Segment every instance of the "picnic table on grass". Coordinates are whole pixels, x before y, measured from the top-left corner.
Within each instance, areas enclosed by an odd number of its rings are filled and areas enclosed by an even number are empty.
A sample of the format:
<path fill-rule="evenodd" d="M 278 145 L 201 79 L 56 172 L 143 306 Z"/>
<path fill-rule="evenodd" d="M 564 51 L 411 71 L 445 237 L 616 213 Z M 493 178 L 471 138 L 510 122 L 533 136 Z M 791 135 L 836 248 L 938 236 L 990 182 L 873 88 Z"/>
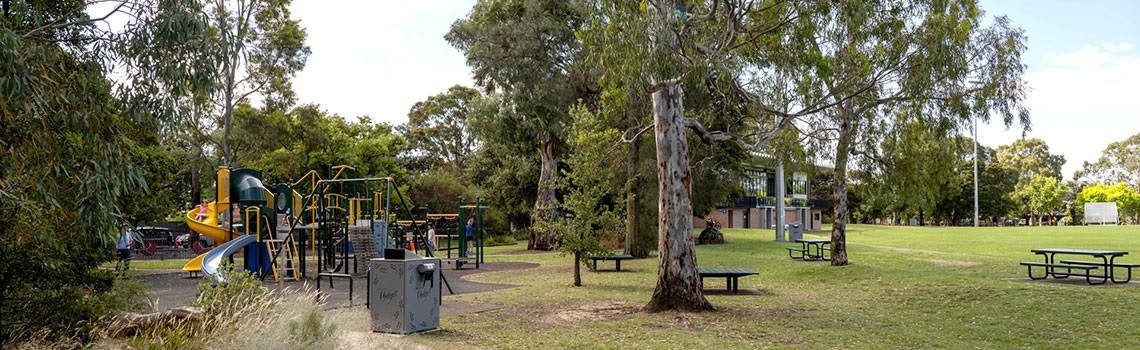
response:
<path fill-rule="evenodd" d="M 709 277 L 726 277 L 726 289 L 730 291 L 734 294 L 738 294 L 738 278 L 751 275 L 755 275 L 758 273 L 748 268 L 699 268 L 698 272 L 702 285 L 704 285 L 704 278 Z"/>
<path fill-rule="evenodd" d="M 828 239 L 797 239 L 793 242 L 801 243 L 801 247 L 787 247 L 788 251 L 789 257 L 793 259 L 808 260 L 830 260 L 830 257 L 825 257 L 824 251 L 830 251 L 829 245 L 831 241 Z"/>
<path fill-rule="evenodd" d="M 1030 249 L 1034 253 L 1043 256 L 1045 262 L 1021 262 L 1020 264 L 1027 267 L 1027 272 L 1030 279 L 1037 280 L 1049 277 L 1058 278 L 1067 278 L 1071 276 L 1084 276 L 1089 284 L 1102 284 L 1110 280 L 1115 283 L 1127 283 L 1131 280 L 1132 268 L 1140 267 L 1140 264 L 1124 263 L 1115 262 L 1116 258 L 1127 255 L 1128 251 L 1088 250 L 1061 248 L 1045 248 L 1041 249 Z M 1100 261 L 1057 260 L 1056 255 L 1068 255 L 1089 256 Z M 1128 275 L 1123 279 L 1116 279 L 1115 272 L 1119 267 L 1126 270 Z M 1034 267 L 1042 267 L 1045 275 L 1035 276 L 1033 272 Z"/>

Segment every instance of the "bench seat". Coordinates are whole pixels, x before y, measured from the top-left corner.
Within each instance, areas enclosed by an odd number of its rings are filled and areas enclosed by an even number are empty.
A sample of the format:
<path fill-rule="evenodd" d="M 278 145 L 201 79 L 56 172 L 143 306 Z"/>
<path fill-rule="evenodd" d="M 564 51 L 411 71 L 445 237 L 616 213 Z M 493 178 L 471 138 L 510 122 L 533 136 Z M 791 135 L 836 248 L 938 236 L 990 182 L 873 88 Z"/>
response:
<path fill-rule="evenodd" d="M 701 279 L 703 285 L 704 278 L 709 277 L 725 277 L 727 286 L 726 289 L 731 291 L 734 294 L 738 294 L 738 278 L 741 277 L 759 274 L 751 269 L 743 268 L 698 268 L 698 274 Z"/>
<path fill-rule="evenodd" d="M 806 253 L 807 253 L 807 249 L 800 248 L 796 247 L 786 247 L 788 250 L 789 257 L 792 259 L 799 259 L 803 260 Z M 798 252 L 798 256 L 793 254 Z"/>
<path fill-rule="evenodd" d="M 1114 283 L 1128 283 L 1132 276 L 1132 269 L 1135 268 L 1140 267 L 1140 264 L 1130 263 L 1114 263 L 1112 265 L 1114 269 L 1117 268 L 1123 268 L 1127 270 L 1127 278 L 1122 280 L 1116 279 L 1114 271 L 1107 271 L 1110 277 Z M 1061 260 L 1060 263 L 1078 265 L 1085 265 L 1101 267 L 1105 267 L 1106 263 L 1102 261 L 1099 262 L 1093 261 Z"/>
<path fill-rule="evenodd" d="M 592 270 L 597 271 L 597 264 L 599 260 L 608 260 L 615 261 L 615 271 L 621 271 L 621 261 L 626 260 L 631 260 L 634 258 L 630 255 L 605 255 L 603 256 L 589 256 L 588 258 L 592 260 Z"/>
<path fill-rule="evenodd" d="M 1037 280 L 1046 278 L 1051 275 L 1055 278 L 1066 278 L 1074 274 L 1072 270 L 1083 270 L 1083 275 L 1089 284 L 1102 284 L 1106 282 L 1108 278 L 1107 276 L 1095 276 L 1090 274 L 1090 271 L 1100 267 L 1093 265 L 1070 264 L 1060 263 L 1028 262 L 1021 262 L 1020 265 L 1027 266 L 1027 271 L 1030 279 Z M 1036 278 L 1032 273 L 1033 267 L 1041 267 L 1045 269 L 1045 275 Z M 1102 278 L 1100 281 L 1094 282 L 1092 279 L 1093 277 Z M 1054 269 L 1065 269 L 1067 272 L 1058 272 Z"/>

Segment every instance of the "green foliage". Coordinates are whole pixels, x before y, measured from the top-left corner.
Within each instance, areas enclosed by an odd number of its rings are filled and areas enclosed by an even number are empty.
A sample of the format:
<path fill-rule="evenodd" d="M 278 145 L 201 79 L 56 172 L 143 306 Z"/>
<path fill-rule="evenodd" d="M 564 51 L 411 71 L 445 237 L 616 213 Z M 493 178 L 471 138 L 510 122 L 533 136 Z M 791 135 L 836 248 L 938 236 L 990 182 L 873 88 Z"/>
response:
<path fill-rule="evenodd" d="M 313 103 L 299 106 L 286 113 L 275 111 L 258 110 L 244 104 L 235 109 L 234 119 L 235 163 L 242 166 L 267 170 L 265 182 L 293 182 L 313 170 L 325 176 L 329 164 L 354 166 L 361 177 L 394 177 L 399 183 L 406 179 L 406 170 L 397 164 L 396 155 L 407 150 L 407 143 L 403 137 L 395 134 L 392 126 L 385 123 L 374 124 L 368 117 L 361 118 L 356 122 L 348 122 L 338 115 L 330 114 Z"/>
<path fill-rule="evenodd" d="M 335 348 L 335 343 L 329 344 L 331 342 L 336 342 L 334 337 L 337 328 L 335 324 L 326 324 L 324 317 L 319 309 L 313 308 L 302 315 L 300 319 L 292 319 L 288 321 L 289 329 L 289 337 L 287 343 L 293 345 L 298 349 Z"/>
<path fill-rule="evenodd" d="M 513 145 L 494 143 L 483 143 L 477 152 L 470 168 L 466 170 L 470 175 L 472 183 L 476 189 L 476 194 L 494 204 L 494 210 L 486 212 L 486 221 L 502 223 L 506 226 L 494 226 L 501 232 L 507 232 L 509 227 L 517 233 L 523 232 L 532 224 L 531 215 L 538 191 L 538 174 L 541 170 L 539 157 L 532 152 L 516 152 Z"/>
<path fill-rule="evenodd" d="M 967 155 L 969 144 L 967 139 L 949 136 L 937 127 L 914 120 L 901 120 L 897 126 L 886 133 L 880 145 L 881 156 L 878 162 L 867 162 L 869 169 L 863 176 L 870 176 L 861 180 L 875 187 L 874 194 L 870 196 L 872 204 L 882 207 L 884 212 L 914 215 L 923 218 L 938 212 L 938 204 L 948 199 L 960 196 L 963 189 L 956 176 L 956 165 L 965 165 L 960 160 Z M 969 194 L 973 194 L 972 185 Z"/>
<path fill-rule="evenodd" d="M 1122 141 L 1110 143 L 1103 152 L 1101 157 L 1095 163 L 1084 162 L 1083 167 L 1074 174 L 1074 179 L 1083 184 L 1107 184 L 1123 182 L 1131 184 L 1135 188 L 1140 186 L 1140 134 L 1136 134 Z"/>
<path fill-rule="evenodd" d="M 186 1 L 143 1 L 135 5 L 114 8 L 127 20 L 113 31 L 103 30 L 86 11 L 85 1 L 4 1 L 12 7 L 0 18 L 0 93 L 0 199 L 0 314 L 0 341 L 5 342 L 22 335 L 74 329 L 82 333 L 92 321 L 113 309 L 92 304 L 97 297 L 84 297 L 76 290 L 83 284 L 95 285 L 97 294 L 112 289 L 111 274 L 98 271 L 95 267 L 113 258 L 112 236 L 126 221 L 160 217 L 164 198 L 149 192 L 163 176 L 147 173 L 166 163 L 156 148 L 157 135 L 182 117 L 183 112 L 172 107 L 175 101 L 211 87 L 208 70 L 197 70 L 202 61 L 190 54 L 207 34 L 201 18 L 194 15 L 198 4 Z M 116 66 L 115 81 L 106 72 Z"/>
<path fill-rule="evenodd" d="M 1019 139 L 1008 145 L 998 146 L 997 161 L 1004 167 L 1014 170 L 1017 174 L 1017 184 L 1013 197 L 1019 204 L 1018 211 L 1022 213 L 1031 213 L 1030 192 L 1027 188 L 1032 179 L 1032 175 L 1040 175 L 1061 180 L 1061 168 L 1065 162 L 1064 156 L 1051 154 L 1047 145 L 1042 139 Z"/>
<path fill-rule="evenodd" d="M 620 148 L 614 146 L 620 134 L 615 130 L 604 128 L 600 119 L 581 105 L 571 110 L 575 122 L 569 127 L 569 143 L 572 150 L 566 160 L 568 168 L 560 179 L 558 187 L 565 194 L 558 206 L 567 216 L 553 221 L 541 219 L 533 226 L 539 230 L 555 233 L 556 249 L 574 256 L 577 265 L 586 262 L 588 256 L 612 254 L 611 248 L 603 245 L 602 240 L 620 238 L 623 227 L 615 191 L 618 184 L 617 162 L 620 156 Z M 580 268 L 575 270 L 574 285 L 581 287 Z"/>
<path fill-rule="evenodd" d="M 1017 209 L 1017 202 L 1013 201 L 1012 196 L 1016 186 L 1017 177 L 1016 172 L 1003 166 L 995 161 L 996 150 L 979 144 L 978 153 L 978 212 L 980 221 L 993 220 L 999 217 L 1007 215 Z M 945 199 L 939 203 L 935 213 L 950 220 L 946 220 L 955 226 L 962 219 L 972 220 L 974 205 L 974 162 L 971 155 L 970 159 L 965 159 L 958 162 L 955 168 L 957 175 L 953 180 L 955 185 L 959 187 L 957 195 Z"/>
<path fill-rule="evenodd" d="M 210 8 L 204 13 L 216 32 L 212 42 L 216 47 L 213 69 L 218 72 L 217 81 L 219 87 L 212 92 L 219 108 L 213 112 L 216 118 L 211 125 L 221 133 L 216 142 L 221 146 L 223 165 L 234 165 L 231 143 L 231 130 L 235 109 L 251 95 L 256 94 L 263 96 L 266 111 L 284 110 L 293 105 L 295 98 L 290 79 L 303 68 L 311 49 L 304 43 L 307 34 L 298 21 L 291 18 L 288 0 L 220 0 L 212 3 Z"/>
<path fill-rule="evenodd" d="M 468 120 L 482 102 L 482 97 L 478 90 L 455 84 L 446 92 L 435 95 L 413 105 L 408 115 L 408 123 L 401 126 L 414 157 L 423 158 L 418 164 L 427 168 L 423 170 L 445 167 L 456 175 L 461 175 L 469 160 L 474 155 L 477 143 L 469 127 Z"/>
<path fill-rule="evenodd" d="M 1029 183 L 1025 186 L 1024 191 L 1017 195 L 1028 199 L 1030 208 L 1032 213 L 1036 213 L 1039 217 L 1053 212 L 1058 209 L 1062 203 L 1062 199 L 1067 192 L 1067 187 L 1058 181 L 1057 178 L 1045 176 L 1038 174 L 1032 174 Z M 1043 220 L 1039 223 L 1044 224 Z"/>
<path fill-rule="evenodd" d="M 208 314 L 217 316 L 223 319 L 240 314 L 243 310 L 252 305 L 258 305 L 260 301 L 264 300 L 270 296 L 270 292 L 256 275 L 242 271 L 226 261 L 219 269 L 219 273 L 227 277 L 227 282 L 212 286 L 208 281 L 204 281 L 199 284 L 199 293 L 193 305 L 201 308 Z"/>
<path fill-rule="evenodd" d="M 1127 184 L 1122 182 L 1115 185 L 1104 185 L 1100 184 L 1087 187 L 1080 191 L 1075 200 L 1073 206 L 1083 209 L 1085 203 L 1100 202 L 1114 202 L 1117 204 L 1118 212 L 1123 216 L 1131 218 L 1133 223 L 1140 222 L 1140 194 L 1133 188 Z"/>
<path fill-rule="evenodd" d="M 579 1 L 524 0 L 491 1 L 484 0 L 477 2 L 467 17 L 456 21 L 444 38 L 464 54 L 472 70 L 476 84 L 488 93 L 485 108 L 472 116 L 469 125 L 484 145 L 498 144 L 508 151 L 524 155 L 533 154 L 537 147 L 540 163 L 533 215 L 543 216 L 552 221 L 557 214 L 555 206 L 558 169 L 563 149 L 564 125 L 568 124 L 568 110 L 577 100 L 590 100 L 593 81 L 581 57 L 581 45 L 575 34 L 582 24 L 586 12 Z M 552 234 L 532 230 L 532 237 L 528 245 L 536 249 L 550 249 Z"/>

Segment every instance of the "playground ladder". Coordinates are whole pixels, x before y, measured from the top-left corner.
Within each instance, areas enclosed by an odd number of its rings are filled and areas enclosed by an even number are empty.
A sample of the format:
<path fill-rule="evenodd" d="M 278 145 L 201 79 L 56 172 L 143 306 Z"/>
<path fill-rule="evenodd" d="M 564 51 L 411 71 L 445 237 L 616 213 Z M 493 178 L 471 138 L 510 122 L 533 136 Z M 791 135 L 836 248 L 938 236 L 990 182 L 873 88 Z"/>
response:
<path fill-rule="evenodd" d="M 281 280 L 281 278 L 288 278 L 288 272 L 292 271 L 294 276 L 290 277 L 295 280 L 299 279 L 299 271 L 298 267 L 299 257 L 293 240 L 289 239 L 285 240 L 266 240 L 266 247 L 271 257 L 277 252 L 283 249 L 285 255 L 283 263 L 275 262 L 275 267 L 273 270 L 275 280 Z"/>

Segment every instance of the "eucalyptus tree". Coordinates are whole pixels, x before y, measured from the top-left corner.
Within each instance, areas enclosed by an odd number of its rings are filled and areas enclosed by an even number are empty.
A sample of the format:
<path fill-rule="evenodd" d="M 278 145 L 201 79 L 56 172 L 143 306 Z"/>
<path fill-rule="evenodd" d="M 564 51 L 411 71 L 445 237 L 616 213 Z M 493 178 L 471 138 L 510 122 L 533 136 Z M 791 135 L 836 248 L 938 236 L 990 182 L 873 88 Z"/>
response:
<path fill-rule="evenodd" d="M 498 94 L 489 102 L 499 104 L 475 120 L 475 130 L 485 141 L 514 145 L 518 152 L 532 152 L 537 148 L 541 161 L 537 197 L 534 204 L 533 217 L 557 218 L 555 187 L 558 165 L 561 161 L 564 133 L 563 126 L 569 119 L 568 109 L 580 99 L 589 99 L 593 92 L 593 83 L 580 59 L 582 45 L 575 35 L 584 19 L 580 1 L 546 0 L 513 0 L 499 1 L 481 0 L 473 8 L 467 18 L 456 21 L 445 36 L 447 41 L 463 52 L 473 72 L 476 84 L 489 94 Z M 527 248 L 545 250 L 552 249 L 553 234 L 533 230 Z"/>
<path fill-rule="evenodd" d="M 178 99 L 211 89 L 210 59 L 202 59 L 209 36 L 198 5 L 190 1 L 156 1 L 112 2 L 109 7 L 88 9 L 89 1 L 1 1 L 3 11 L 0 20 L 0 131 L 0 234 L 0 342 L 6 344 L 16 336 L 29 335 L 50 327 L 52 336 L 82 335 L 81 327 L 107 311 L 96 303 L 108 295 L 114 276 L 96 267 L 111 258 L 112 238 L 129 220 L 149 216 L 151 204 L 131 201 L 153 186 L 144 170 L 151 164 L 147 149 L 161 132 L 185 116 L 176 106 Z M 126 20 L 124 26 L 110 28 L 100 23 L 120 13 Z M 76 286 L 86 283 L 96 285 L 95 297 L 84 297 Z"/>
<path fill-rule="evenodd" d="M 876 197 L 887 200 L 904 211 L 917 213 L 919 224 L 924 226 L 926 216 L 935 213 L 939 204 L 945 200 L 959 195 L 963 188 L 959 186 L 956 167 L 967 154 L 969 144 L 967 139 L 959 137 L 949 137 L 944 132 L 912 120 L 903 122 L 885 132 L 877 150 L 880 155 L 863 164 L 873 175 L 872 185 L 877 188 Z M 972 186 L 969 191 L 972 197 Z"/>
<path fill-rule="evenodd" d="M 413 151 L 426 158 L 423 163 L 430 168 L 445 166 L 455 175 L 463 174 L 470 158 L 475 154 L 478 143 L 470 129 L 469 120 L 482 101 L 482 96 L 478 90 L 458 85 L 454 85 L 446 92 L 435 95 L 413 105 L 408 115 L 408 123 L 401 127 Z"/>
<path fill-rule="evenodd" d="M 1135 188 L 1140 187 L 1140 134 L 1135 134 L 1121 141 L 1110 143 L 1104 150 L 1101 157 L 1093 163 L 1085 162 L 1080 169 L 1073 175 L 1076 181 L 1086 184 L 1109 184 L 1122 182 L 1130 184 Z"/>
<path fill-rule="evenodd" d="M 1016 172 L 1004 166 L 996 161 L 996 149 L 980 145 L 978 149 L 978 166 L 977 181 L 979 188 L 977 201 L 979 217 L 992 219 L 1006 215 L 1016 210 L 1017 204 L 1012 198 L 1012 194 L 1015 190 L 1017 179 Z M 956 174 L 953 180 L 955 184 L 959 189 L 956 195 L 944 199 L 937 204 L 937 213 L 950 218 L 950 222 L 954 224 L 972 214 L 974 209 L 974 187 L 975 179 L 973 154 L 969 154 L 960 159 L 955 168 Z"/>
<path fill-rule="evenodd" d="M 1015 191 L 1011 196 L 1020 204 L 1017 212 L 1021 215 L 1032 214 L 1031 199 L 1033 192 L 1030 187 L 1033 175 L 1039 175 L 1054 178 L 1058 180 L 1062 180 L 1061 169 L 1065 162 L 1064 155 L 1055 155 L 1050 152 L 1047 143 L 1040 139 L 1033 138 L 1029 139 L 1019 139 L 1008 145 L 998 146 L 997 161 L 1007 168 L 1014 170 L 1017 174 L 1017 183 Z"/>
<path fill-rule="evenodd" d="M 1017 120 L 1025 130 L 1029 126 L 1028 112 L 1022 105 L 1026 89 L 1020 55 L 1025 48 L 1023 31 L 1011 26 L 1006 17 L 995 17 L 989 27 L 982 27 L 984 13 L 974 0 L 897 2 L 889 1 L 846 2 L 838 6 L 822 9 L 813 16 L 798 18 L 802 23 L 793 28 L 807 28 L 808 33 L 794 35 L 791 48 L 807 51 L 787 64 L 777 65 L 767 82 L 796 81 L 795 87 L 807 97 L 824 96 L 836 103 L 836 107 L 799 121 L 825 132 L 815 134 L 834 141 L 835 207 L 832 234 L 832 265 L 846 265 L 848 260 L 845 244 L 847 216 L 846 194 L 847 172 L 851 155 L 864 155 L 872 161 L 878 157 L 874 145 L 885 133 L 916 123 L 934 134 L 959 135 L 967 131 L 973 117 L 988 123 L 991 115 L 998 116 L 1007 127 Z"/>
<path fill-rule="evenodd" d="M 296 102 L 290 79 L 303 68 L 311 50 L 304 42 L 307 35 L 297 20 L 292 19 L 289 9 L 290 0 L 203 0 L 209 7 L 206 12 L 209 22 L 216 33 L 217 64 L 214 68 L 218 73 L 217 88 L 213 95 L 215 119 L 209 126 L 221 129 L 221 138 L 214 141 L 221 150 L 223 164 L 229 166 L 234 162 L 230 141 L 233 123 L 233 113 L 238 104 L 260 96 L 267 110 L 287 110 Z"/>
<path fill-rule="evenodd" d="M 691 175 L 685 129 L 692 130 L 703 142 L 732 141 L 757 152 L 779 139 L 792 139 L 774 152 L 786 152 L 796 140 L 818 139 L 806 148 L 818 150 L 831 141 L 835 147 L 835 223 L 832 234 L 833 265 L 847 265 L 845 248 L 847 166 L 851 153 L 868 152 L 856 146 L 874 144 L 871 122 L 888 127 L 883 116 L 901 114 L 923 123 L 936 123 L 949 132 L 960 132 L 964 120 L 975 114 L 987 122 L 990 110 L 998 113 L 1008 126 L 1016 117 L 1027 127 L 1028 115 L 1020 105 L 1024 95 L 1020 59 L 1024 37 L 1001 16 L 989 28 L 980 28 L 982 12 L 973 1 L 896 2 L 734 1 L 729 0 L 688 3 L 665 0 L 648 2 L 643 8 L 635 3 L 599 0 L 593 4 L 602 14 L 590 26 L 596 45 L 613 52 L 600 60 L 618 77 L 642 80 L 653 101 L 659 177 L 659 270 L 657 287 L 647 309 L 707 310 L 713 308 L 701 294 L 692 241 Z M 748 123 L 734 124 L 741 129 L 711 131 L 695 119 L 684 116 L 682 83 L 687 75 L 715 75 L 716 85 L 735 94 L 750 111 Z"/>

